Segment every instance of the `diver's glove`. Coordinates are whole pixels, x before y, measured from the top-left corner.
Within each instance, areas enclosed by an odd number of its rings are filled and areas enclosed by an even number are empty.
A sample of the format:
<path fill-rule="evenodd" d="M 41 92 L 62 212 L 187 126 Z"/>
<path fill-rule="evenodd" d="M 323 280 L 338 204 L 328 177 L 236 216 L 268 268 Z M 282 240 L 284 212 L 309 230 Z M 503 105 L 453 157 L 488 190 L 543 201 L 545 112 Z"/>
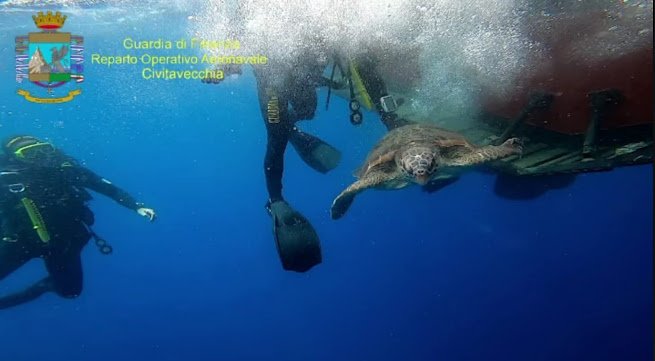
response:
<path fill-rule="evenodd" d="M 231 75 L 238 74 L 238 75 L 242 74 L 242 69 L 241 65 L 237 64 L 228 64 L 223 66 L 215 66 L 213 70 L 214 74 L 208 72 L 205 77 L 200 80 L 204 83 L 213 84 L 218 84 L 222 82 L 226 77 Z M 218 71 L 222 71 L 223 75 L 222 77 L 217 77 L 215 76 Z"/>
<path fill-rule="evenodd" d="M 156 217 L 156 214 L 154 210 L 150 208 L 142 207 L 141 207 L 136 210 L 138 214 L 149 219 L 150 222 L 154 221 Z"/>

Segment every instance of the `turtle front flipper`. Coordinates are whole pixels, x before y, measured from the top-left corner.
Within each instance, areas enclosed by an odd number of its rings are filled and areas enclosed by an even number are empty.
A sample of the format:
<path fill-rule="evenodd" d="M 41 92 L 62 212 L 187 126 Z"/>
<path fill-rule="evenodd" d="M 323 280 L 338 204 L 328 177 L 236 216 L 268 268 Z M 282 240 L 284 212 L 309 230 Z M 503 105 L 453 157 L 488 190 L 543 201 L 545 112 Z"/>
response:
<path fill-rule="evenodd" d="M 395 158 L 396 151 L 391 151 L 386 153 L 371 161 L 367 166 L 364 172 L 364 174 L 369 172 L 372 168 L 383 163 L 386 163 L 391 161 Z"/>
<path fill-rule="evenodd" d="M 466 139 L 462 138 L 457 138 L 455 139 L 440 139 L 435 142 L 435 145 L 442 148 L 449 147 L 463 146 L 470 150 L 476 149 L 477 147 L 467 141 Z"/>
<path fill-rule="evenodd" d="M 396 151 L 392 151 L 382 154 L 375 158 L 365 163 L 353 171 L 353 175 L 358 178 L 362 178 L 373 168 L 384 163 L 393 161 Z"/>
<path fill-rule="evenodd" d="M 346 190 L 336 197 L 332 205 L 330 210 L 331 214 L 331 218 L 334 220 L 340 219 L 345 214 L 352 204 L 356 196 L 357 192 L 350 192 Z"/>
<path fill-rule="evenodd" d="M 474 165 L 506 157 L 512 155 L 522 154 L 522 146 L 521 141 L 517 138 L 510 138 L 501 145 L 497 146 L 490 145 L 472 149 L 460 148 L 458 153 L 452 155 L 449 159 L 445 160 L 445 165 L 454 166 L 463 166 Z"/>
<path fill-rule="evenodd" d="M 340 194 L 334 200 L 330 210 L 332 219 L 336 220 L 344 216 L 354 201 L 356 195 L 367 189 L 375 187 L 389 181 L 396 179 L 401 173 L 386 173 L 377 171 L 369 173 L 359 180 L 353 183 Z"/>

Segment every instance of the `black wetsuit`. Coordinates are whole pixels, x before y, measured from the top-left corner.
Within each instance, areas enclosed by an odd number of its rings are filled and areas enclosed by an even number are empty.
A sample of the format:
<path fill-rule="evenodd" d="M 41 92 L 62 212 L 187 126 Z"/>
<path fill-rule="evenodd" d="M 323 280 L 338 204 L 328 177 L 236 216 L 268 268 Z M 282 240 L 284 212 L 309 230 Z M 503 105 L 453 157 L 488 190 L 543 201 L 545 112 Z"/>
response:
<path fill-rule="evenodd" d="M 318 102 L 316 88 L 323 86 L 327 86 L 329 81 L 322 76 L 325 69 L 325 64 L 306 62 L 299 66 L 289 67 L 287 71 L 276 69 L 272 64 L 253 69 L 257 82 L 257 86 L 260 108 L 267 130 L 267 147 L 264 166 L 267 188 L 271 202 L 283 200 L 282 193 L 282 182 L 284 155 L 292 131 L 300 132 L 294 125 L 298 120 L 309 120 L 314 118 Z M 375 64 L 374 60 L 367 58 L 358 59 L 358 71 L 370 96 L 376 108 L 380 112 L 383 124 L 390 130 L 404 123 L 393 113 L 384 113 L 378 99 L 388 94 L 385 84 L 375 69 Z"/>
<path fill-rule="evenodd" d="M 401 118 L 394 112 L 385 112 L 380 101 L 381 98 L 389 95 L 388 90 L 381 76 L 377 71 L 378 60 L 374 57 L 370 56 L 361 56 L 356 59 L 357 63 L 357 70 L 363 83 L 365 88 L 371 99 L 376 111 L 380 114 L 383 125 L 389 130 L 411 123 L 411 121 Z"/>
<path fill-rule="evenodd" d="M 0 309 L 29 301 L 48 291 L 53 291 L 63 297 L 70 298 L 77 297 L 82 291 L 83 277 L 80 253 L 91 237 L 91 232 L 86 228 L 94 223 L 94 214 L 85 204 L 92 196 L 84 189 L 87 188 L 109 197 L 125 207 L 136 210 L 141 206 L 131 195 L 78 164 L 72 159 L 63 156 L 59 166 L 41 167 L 27 165 L 1 154 L 0 159 L 0 214 L 2 238 L 0 242 L 0 281 L 33 258 L 43 258 L 49 275 L 45 279 L 22 292 L 0 298 Z M 32 200 L 39 210 L 50 238 L 49 242 L 44 242 L 36 232 L 23 203 L 23 197 Z"/>
<path fill-rule="evenodd" d="M 261 113 L 265 123 L 267 132 L 267 147 L 264 165 L 267 188 L 271 202 L 282 200 L 282 181 L 284 154 L 292 131 L 298 131 L 295 125 L 296 121 L 313 119 L 318 103 L 316 88 L 324 84 L 321 76 L 323 68 L 317 65 L 314 73 L 305 74 L 286 74 L 266 68 L 257 68 L 253 69 L 257 82 L 257 89 Z M 283 80 L 275 77 L 284 76 Z"/>

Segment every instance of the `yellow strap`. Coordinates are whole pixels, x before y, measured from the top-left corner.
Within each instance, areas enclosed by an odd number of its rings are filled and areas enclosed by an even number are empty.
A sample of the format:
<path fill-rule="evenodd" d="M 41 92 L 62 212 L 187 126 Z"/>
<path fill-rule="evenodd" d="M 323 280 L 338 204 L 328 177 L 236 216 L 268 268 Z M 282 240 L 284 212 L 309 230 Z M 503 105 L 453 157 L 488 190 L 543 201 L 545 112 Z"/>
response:
<path fill-rule="evenodd" d="M 22 202 L 26 210 L 35 230 L 40 238 L 44 243 L 48 243 L 50 239 L 49 233 L 47 232 L 44 221 L 41 215 L 35 202 L 28 198 L 22 198 Z"/>
<path fill-rule="evenodd" d="M 356 65 L 354 61 L 349 61 L 349 67 L 354 85 L 357 90 L 365 108 L 372 111 L 373 107 L 372 102 L 370 97 L 357 70 Z"/>

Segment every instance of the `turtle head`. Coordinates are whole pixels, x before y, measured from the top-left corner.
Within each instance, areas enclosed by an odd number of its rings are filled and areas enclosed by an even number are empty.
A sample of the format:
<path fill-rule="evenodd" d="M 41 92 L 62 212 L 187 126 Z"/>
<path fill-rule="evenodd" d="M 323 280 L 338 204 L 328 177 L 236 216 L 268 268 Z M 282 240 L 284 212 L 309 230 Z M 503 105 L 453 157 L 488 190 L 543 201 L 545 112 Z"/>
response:
<path fill-rule="evenodd" d="M 437 171 L 438 165 L 438 155 L 436 149 L 433 147 L 417 145 L 413 145 L 399 152 L 398 164 L 402 171 L 409 178 L 421 185 L 425 185 L 431 178 L 433 174 Z"/>

